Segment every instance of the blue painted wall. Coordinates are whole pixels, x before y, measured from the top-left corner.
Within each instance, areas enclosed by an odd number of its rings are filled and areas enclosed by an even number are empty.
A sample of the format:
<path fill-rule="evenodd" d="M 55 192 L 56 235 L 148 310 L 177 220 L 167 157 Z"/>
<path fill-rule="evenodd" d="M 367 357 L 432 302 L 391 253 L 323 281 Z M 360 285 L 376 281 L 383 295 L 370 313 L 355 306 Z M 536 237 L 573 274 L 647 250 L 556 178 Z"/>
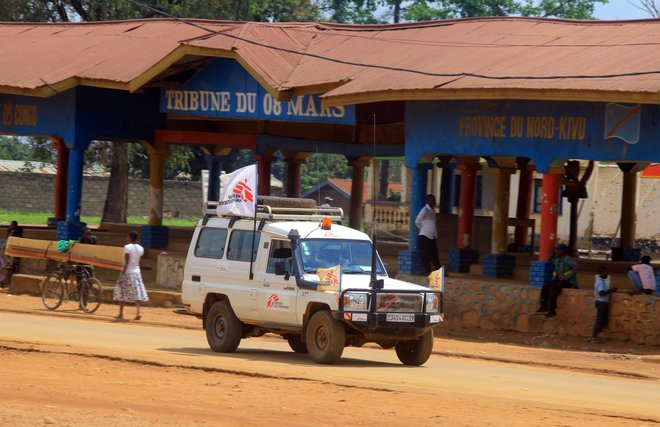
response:
<path fill-rule="evenodd" d="M 602 103 L 519 101 L 411 101 L 406 103 L 406 164 L 412 168 L 426 154 L 530 157 L 541 172 L 547 171 L 554 160 L 560 162 L 568 158 L 608 161 L 660 161 L 660 106 L 642 105 L 637 113 L 628 107 Z M 616 135 L 621 134 L 636 143 L 627 142 L 619 138 L 605 138 L 606 127 Z M 638 141 L 634 141 L 634 135 L 637 131 Z M 606 113 L 614 116 L 606 120 Z M 618 119 L 623 121 L 617 127 Z"/>

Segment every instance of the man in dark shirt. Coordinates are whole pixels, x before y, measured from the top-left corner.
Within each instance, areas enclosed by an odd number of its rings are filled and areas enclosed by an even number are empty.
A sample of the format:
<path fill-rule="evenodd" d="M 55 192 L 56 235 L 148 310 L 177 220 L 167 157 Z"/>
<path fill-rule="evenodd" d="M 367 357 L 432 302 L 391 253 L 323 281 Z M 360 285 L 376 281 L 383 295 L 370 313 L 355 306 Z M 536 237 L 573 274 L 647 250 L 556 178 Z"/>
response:
<path fill-rule="evenodd" d="M 91 229 L 87 227 L 83 229 L 82 234 L 79 240 L 79 243 L 86 244 L 90 244 L 95 245 L 97 242 L 97 237 L 93 235 Z"/>
<path fill-rule="evenodd" d="M 4 276 L 4 279 L 1 283 L 3 288 L 5 284 L 10 282 L 13 274 L 18 271 L 19 265 L 19 259 L 14 257 L 8 257 L 8 260 Z M 10 225 L 7 230 L 7 240 L 11 237 L 15 237 L 19 238 L 23 237 L 23 228 L 18 225 L 17 221 L 11 221 Z"/>

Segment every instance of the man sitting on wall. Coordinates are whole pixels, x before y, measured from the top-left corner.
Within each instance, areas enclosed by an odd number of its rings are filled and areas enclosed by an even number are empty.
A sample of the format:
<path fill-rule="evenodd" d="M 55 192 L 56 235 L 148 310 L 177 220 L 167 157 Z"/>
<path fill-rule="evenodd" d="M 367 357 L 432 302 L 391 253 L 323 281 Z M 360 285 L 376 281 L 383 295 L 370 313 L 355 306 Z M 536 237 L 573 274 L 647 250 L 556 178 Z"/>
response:
<path fill-rule="evenodd" d="M 648 255 L 642 257 L 639 264 L 636 264 L 630 267 L 628 272 L 628 276 L 632 283 L 633 287 L 633 293 L 639 293 L 652 294 L 655 292 L 656 284 L 655 272 L 650 264 L 652 259 Z"/>
<path fill-rule="evenodd" d="M 556 307 L 558 298 L 564 288 L 578 288 L 577 278 L 578 264 L 576 260 L 570 257 L 568 245 L 560 244 L 555 247 L 554 256 L 554 265 L 553 280 L 543 285 L 541 292 L 539 310 L 536 312 L 545 313 L 546 317 L 551 317 L 556 316 Z"/>

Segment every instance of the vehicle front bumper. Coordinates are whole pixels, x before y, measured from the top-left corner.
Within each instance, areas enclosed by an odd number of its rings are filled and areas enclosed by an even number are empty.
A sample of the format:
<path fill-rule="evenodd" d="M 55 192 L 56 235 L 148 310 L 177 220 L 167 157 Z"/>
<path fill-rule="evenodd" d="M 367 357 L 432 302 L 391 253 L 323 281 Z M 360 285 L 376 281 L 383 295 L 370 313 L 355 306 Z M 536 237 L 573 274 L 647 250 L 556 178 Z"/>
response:
<path fill-rule="evenodd" d="M 369 338 L 391 338 L 416 337 L 421 335 L 431 328 L 437 325 L 443 321 L 444 317 L 442 313 L 393 313 L 371 312 L 339 311 L 333 311 L 333 317 L 347 324 Z M 388 320 L 388 314 L 395 315 L 409 315 L 412 321 Z"/>

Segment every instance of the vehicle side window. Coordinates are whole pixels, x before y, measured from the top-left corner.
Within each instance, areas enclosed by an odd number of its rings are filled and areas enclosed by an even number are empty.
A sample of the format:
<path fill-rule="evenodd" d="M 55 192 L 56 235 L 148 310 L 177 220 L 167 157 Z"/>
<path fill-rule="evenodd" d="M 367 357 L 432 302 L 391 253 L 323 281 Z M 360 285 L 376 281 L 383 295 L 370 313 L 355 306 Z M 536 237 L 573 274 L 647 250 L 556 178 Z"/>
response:
<path fill-rule="evenodd" d="M 291 258 L 275 258 L 274 255 L 276 249 L 285 248 L 290 248 L 290 241 L 286 240 L 272 240 L 271 242 L 267 268 L 267 273 L 271 274 L 275 274 L 275 263 L 285 261 L 290 263 Z"/>
<path fill-rule="evenodd" d="M 200 233 L 195 248 L 195 256 L 203 258 L 221 259 L 224 254 L 228 232 L 227 229 L 205 228 Z"/>
<path fill-rule="evenodd" d="M 231 235 L 229 245 L 227 252 L 227 259 L 241 261 L 254 261 L 256 258 L 257 251 L 259 247 L 260 237 L 260 232 L 256 233 L 253 246 L 253 238 L 254 232 L 245 230 L 234 230 Z M 254 251 L 251 258 L 250 256 L 251 251 L 254 246 Z"/>

